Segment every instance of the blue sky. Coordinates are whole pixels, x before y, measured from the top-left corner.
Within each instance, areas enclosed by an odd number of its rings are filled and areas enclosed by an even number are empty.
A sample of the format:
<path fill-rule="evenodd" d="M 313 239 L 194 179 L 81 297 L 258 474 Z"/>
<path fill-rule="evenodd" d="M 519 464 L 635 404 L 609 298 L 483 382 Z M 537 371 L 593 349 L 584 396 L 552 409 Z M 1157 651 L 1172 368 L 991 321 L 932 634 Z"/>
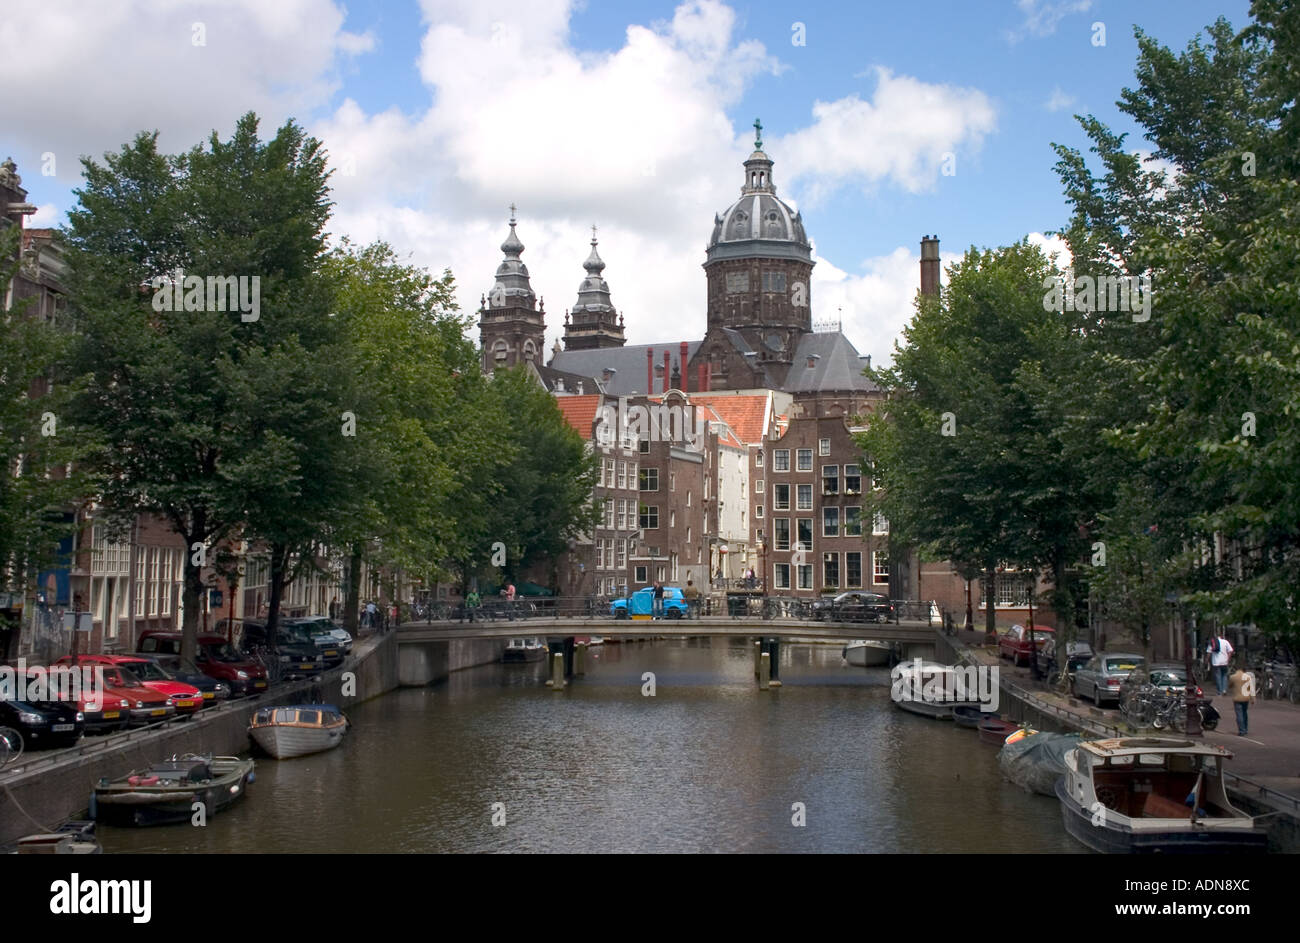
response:
<path fill-rule="evenodd" d="M 901 3 L 717 3 L 428 0 L 424 3 L 236 0 L 190 4 L 134 0 L 109 3 L 17 1 L 18 49 L 0 48 L 0 79 L 26 107 L 8 117 L 0 149 L 14 157 L 39 213 L 31 225 L 59 225 L 73 200 L 78 155 L 117 148 L 141 128 L 158 128 L 168 150 L 187 148 L 215 127 L 224 135 L 244 110 L 262 114 L 266 133 L 291 116 L 325 141 L 340 168 L 333 232 L 362 240 L 384 238 L 417 263 L 454 270 L 467 311 L 490 289 L 510 201 L 519 204 L 519 232 L 536 289 L 547 297 L 548 341 L 559 333 L 563 309 L 574 302 L 594 221 L 615 305 L 626 314 L 629 342 L 670 342 L 701 337 L 704 327 L 703 250 L 714 216 L 736 198 L 757 115 L 780 195 L 800 207 L 819 259 L 813 290 L 814 318 L 841 317 L 861 351 L 883 359 L 910 313 L 922 234 L 939 233 L 946 260 L 972 245 L 998 245 L 1063 225 L 1065 214 L 1050 144 L 1086 145 L 1073 114 L 1093 113 L 1119 130 L 1134 130 L 1113 104 L 1134 75 L 1134 24 L 1176 50 L 1220 15 L 1239 27 L 1247 21 L 1247 2 L 1064 0 Z M 46 154 L 57 156 L 57 173 L 41 176 Z M 1105 46 L 1094 45 L 1095 22 L 1105 26 Z M 956 174 L 941 173 L 950 152 Z"/>

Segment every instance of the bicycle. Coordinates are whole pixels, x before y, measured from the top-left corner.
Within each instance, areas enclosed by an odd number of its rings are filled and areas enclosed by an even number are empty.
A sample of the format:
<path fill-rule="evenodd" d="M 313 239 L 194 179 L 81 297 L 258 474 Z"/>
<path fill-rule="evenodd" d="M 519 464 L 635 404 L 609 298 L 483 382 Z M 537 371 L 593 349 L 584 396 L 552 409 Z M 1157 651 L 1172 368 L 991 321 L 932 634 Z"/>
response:
<path fill-rule="evenodd" d="M 18 731 L 7 727 L 0 727 L 0 769 L 21 757 L 24 747 L 23 738 Z"/>

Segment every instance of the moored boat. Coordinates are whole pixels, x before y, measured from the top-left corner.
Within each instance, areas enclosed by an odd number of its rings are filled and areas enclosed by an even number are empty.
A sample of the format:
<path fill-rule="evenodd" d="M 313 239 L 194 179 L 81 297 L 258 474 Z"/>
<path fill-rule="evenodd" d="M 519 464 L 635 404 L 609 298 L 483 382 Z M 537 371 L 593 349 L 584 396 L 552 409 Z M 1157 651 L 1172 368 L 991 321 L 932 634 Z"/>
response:
<path fill-rule="evenodd" d="M 253 716 L 249 729 L 249 736 L 259 748 L 276 759 L 287 759 L 332 749 L 340 744 L 349 726 L 346 716 L 335 705 L 309 704 L 260 709 Z"/>
<path fill-rule="evenodd" d="M 254 775 L 254 761 L 235 757 L 186 755 L 165 760 L 114 779 L 101 778 L 92 795 L 92 816 L 96 821 L 115 825 L 140 826 L 190 822 L 196 813 L 194 803 L 201 802 L 205 816 L 215 815 L 242 797 Z"/>
<path fill-rule="evenodd" d="M 518 663 L 539 661 L 545 658 L 548 647 L 538 638 L 510 638 L 502 655 L 502 661 L 506 663 Z"/>
<path fill-rule="evenodd" d="M 102 849 L 95 836 L 95 823 L 91 821 L 72 821 L 60 826 L 55 832 L 30 835 L 19 839 L 13 853 L 20 854 L 101 854 Z"/>
<path fill-rule="evenodd" d="M 1007 737 L 1016 733 L 1020 728 L 1018 724 L 998 717 L 988 717 L 978 723 L 980 741 L 992 745 L 1003 746 Z"/>
<path fill-rule="evenodd" d="M 966 705 L 960 705 L 952 709 L 953 719 L 958 726 L 974 729 L 978 729 L 982 721 L 990 716 L 979 708 Z"/>
<path fill-rule="evenodd" d="M 975 668 L 960 668 L 924 661 L 918 658 L 895 666 L 891 672 L 891 698 L 895 706 L 903 710 L 940 720 L 953 720 L 953 709 L 960 706 L 979 708 L 982 702 L 978 698 Z"/>
<path fill-rule="evenodd" d="M 890 643 L 876 640 L 857 640 L 847 643 L 842 650 L 842 656 L 851 666 L 862 667 L 882 666 L 888 664 L 891 648 Z"/>
<path fill-rule="evenodd" d="M 1104 853 L 1184 853 L 1261 852 L 1266 849 L 1267 835 L 1251 816 L 1233 807 L 1227 795 L 1223 779 L 1223 762 L 1233 756 L 1225 747 L 1182 740 L 1145 738 L 1120 738 L 1083 742 L 1065 755 L 1065 774 L 1055 785 L 1067 833 L 1088 847 Z"/>

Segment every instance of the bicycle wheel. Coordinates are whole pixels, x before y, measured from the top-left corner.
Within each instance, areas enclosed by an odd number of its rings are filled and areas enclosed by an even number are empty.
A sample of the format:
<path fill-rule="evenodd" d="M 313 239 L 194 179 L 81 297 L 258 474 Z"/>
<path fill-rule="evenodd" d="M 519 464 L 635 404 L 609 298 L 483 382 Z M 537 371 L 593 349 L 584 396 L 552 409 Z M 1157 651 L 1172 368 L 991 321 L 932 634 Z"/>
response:
<path fill-rule="evenodd" d="M 23 739 L 20 733 L 12 728 L 0 727 L 0 768 L 15 760 L 22 754 L 24 747 Z"/>
<path fill-rule="evenodd" d="M 1185 702 L 1176 702 L 1171 708 L 1170 718 L 1172 728 L 1175 732 L 1182 733 L 1187 733 L 1187 708 Z"/>

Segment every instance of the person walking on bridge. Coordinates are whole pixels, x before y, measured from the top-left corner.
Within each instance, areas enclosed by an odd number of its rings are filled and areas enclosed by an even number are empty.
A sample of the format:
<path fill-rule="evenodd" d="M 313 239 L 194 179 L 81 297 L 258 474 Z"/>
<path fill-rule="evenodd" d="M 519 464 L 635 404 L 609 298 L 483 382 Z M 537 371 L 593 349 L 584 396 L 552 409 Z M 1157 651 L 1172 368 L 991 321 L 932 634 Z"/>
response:
<path fill-rule="evenodd" d="M 664 588 L 661 582 L 656 579 L 653 590 L 652 619 L 659 620 L 662 618 L 664 609 Z"/>

